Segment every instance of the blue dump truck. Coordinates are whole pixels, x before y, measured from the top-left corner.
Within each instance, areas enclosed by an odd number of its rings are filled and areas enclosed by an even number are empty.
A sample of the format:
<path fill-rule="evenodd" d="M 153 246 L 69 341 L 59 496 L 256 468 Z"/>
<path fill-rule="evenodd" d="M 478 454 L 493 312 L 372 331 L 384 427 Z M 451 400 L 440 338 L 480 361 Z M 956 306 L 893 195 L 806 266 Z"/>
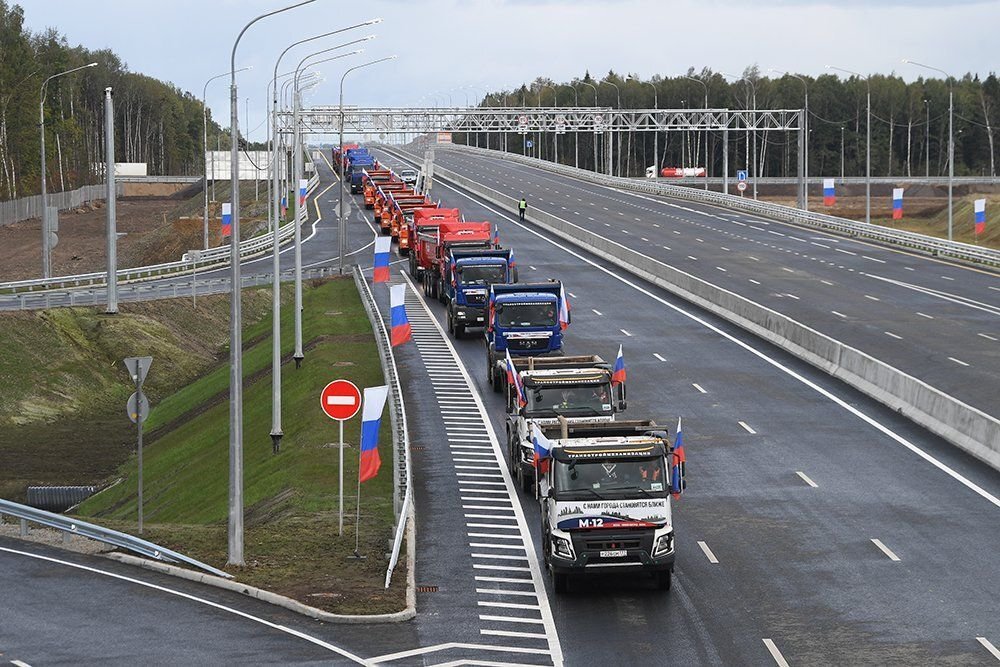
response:
<path fill-rule="evenodd" d="M 569 324 L 570 316 L 562 283 L 557 280 L 543 283 L 512 284 L 506 285 L 495 284 L 490 287 L 487 309 L 487 325 L 485 334 L 487 345 L 487 379 L 497 393 L 506 386 L 506 371 L 505 358 L 507 351 L 512 356 L 536 356 L 562 354 L 563 328 Z"/>
<path fill-rule="evenodd" d="M 376 160 L 370 153 L 366 147 L 347 150 L 347 164 L 343 178 L 350 183 L 350 191 L 352 195 L 362 191 L 363 186 L 362 179 L 364 170 L 373 171 L 376 167 Z"/>
<path fill-rule="evenodd" d="M 453 248 L 449 253 L 441 288 L 442 300 L 446 303 L 448 330 L 457 338 L 462 337 L 468 327 L 485 327 L 487 298 L 490 285 L 517 283 L 517 267 L 512 265 L 512 251 L 508 249 L 469 249 Z"/>

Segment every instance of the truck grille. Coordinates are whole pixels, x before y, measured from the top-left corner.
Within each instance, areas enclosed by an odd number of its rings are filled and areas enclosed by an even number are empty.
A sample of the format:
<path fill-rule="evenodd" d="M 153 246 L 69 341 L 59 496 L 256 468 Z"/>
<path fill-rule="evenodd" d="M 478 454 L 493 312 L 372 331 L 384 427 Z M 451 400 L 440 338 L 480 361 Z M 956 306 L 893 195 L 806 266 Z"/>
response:
<path fill-rule="evenodd" d="M 546 348 L 547 344 L 547 339 L 515 339 L 506 341 L 508 348 L 514 351 L 527 351 L 542 350 Z"/>
<path fill-rule="evenodd" d="M 484 305 L 486 301 L 486 294 L 466 294 L 466 300 L 469 305 Z"/>

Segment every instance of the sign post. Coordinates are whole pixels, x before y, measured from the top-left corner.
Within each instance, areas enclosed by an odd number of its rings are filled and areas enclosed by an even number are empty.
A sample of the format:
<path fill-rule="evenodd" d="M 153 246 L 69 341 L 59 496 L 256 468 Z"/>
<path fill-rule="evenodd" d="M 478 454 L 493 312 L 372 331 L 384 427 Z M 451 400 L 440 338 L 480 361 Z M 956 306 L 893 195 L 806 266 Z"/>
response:
<path fill-rule="evenodd" d="M 130 357 L 125 359 L 124 363 L 135 386 L 135 391 L 128 400 L 127 407 L 127 413 L 131 421 L 137 424 L 138 491 L 138 533 L 143 534 L 143 423 L 148 416 L 149 408 L 148 400 L 142 391 L 142 385 L 152 363 L 152 357 Z"/>
<path fill-rule="evenodd" d="M 344 421 L 356 416 L 361 406 L 361 393 L 356 385 L 346 380 L 338 379 L 327 384 L 322 391 L 320 399 L 322 409 L 327 416 L 339 422 L 339 484 L 338 495 L 339 535 L 343 535 L 343 511 L 344 503 L 343 499 L 344 477 L 344 439 L 343 435 Z"/>
<path fill-rule="evenodd" d="M 189 258 L 192 263 L 193 276 L 192 281 L 192 290 L 193 308 L 197 308 L 196 296 L 197 274 L 197 267 L 198 263 L 201 259 L 201 250 L 191 250 L 188 252 Z"/>

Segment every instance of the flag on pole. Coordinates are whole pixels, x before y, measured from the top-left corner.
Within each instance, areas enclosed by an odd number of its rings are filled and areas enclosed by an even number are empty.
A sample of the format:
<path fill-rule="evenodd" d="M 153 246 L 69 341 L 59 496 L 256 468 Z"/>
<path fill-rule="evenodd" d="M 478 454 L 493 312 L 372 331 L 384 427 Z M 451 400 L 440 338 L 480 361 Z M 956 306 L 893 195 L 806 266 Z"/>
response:
<path fill-rule="evenodd" d="M 836 200 L 835 191 L 835 182 L 833 178 L 824 179 L 823 185 L 824 205 L 829 207 L 834 205 Z"/>
<path fill-rule="evenodd" d="M 499 228 L 496 226 L 494 226 L 494 231 L 492 243 L 495 248 L 500 248 L 500 241 Z"/>
<path fill-rule="evenodd" d="M 391 309 L 390 313 L 391 329 L 391 346 L 395 347 L 411 340 L 411 328 L 406 314 L 404 302 L 405 296 L 406 284 L 394 285 L 390 287 L 390 303 Z"/>
<path fill-rule="evenodd" d="M 361 442 L 359 473 L 359 483 L 366 481 L 376 476 L 381 464 L 378 448 L 378 436 L 381 418 L 387 396 L 388 386 L 364 387 L 363 396 Z"/>
<path fill-rule="evenodd" d="M 896 220 L 903 218 L 903 188 L 893 188 L 893 211 L 892 218 Z"/>
<path fill-rule="evenodd" d="M 380 236 L 375 238 L 373 279 L 373 283 L 390 282 L 389 256 L 391 247 L 391 237 L 385 236 Z"/>
<path fill-rule="evenodd" d="M 551 442 L 541 432 L 537 426 L 532 426 L 533 438 L 532 436 L 533 446 L 533 463 L 537 469 L 540 463 L 551 457 Z"/>
<path fill-rule="evenodd" d="M 678 423 L 672 456 L 671 475 L 671 494 L 676 500 L 680 496 L 683 490 L 683 485 L 682 481 L 686 462 L 686 457 L 683 446 L 681 422 L 681 418 L 678 418 Z"/>
<path fill-rule="evenodd" d="M 225 237 L 231 236 L 231 226 L 232 218 L 231 203 L 225 201 L 222 205 L 222 236 Z"/>
<path fill-rule="evenodd" d="M 986 220 L 985 213 L 986 199 L 978 199 L 974 201 L 975 225 L 975 233 L 977 236 L 981 234 L 985 231 L 985 224 Z"/>
<path fill-rule="evenodd" d="M 287 210 L 287 197 L 283 194 L 280 201 L 280 207 L 281 217 L 284 218 L 286 214 Z"/>
<path fill-rule="evenodd" d="M 686 463 L 686 456 L 684 451 L 682 433 L 682 426 L 681 419 L 679 416 L 674 446 L 674 451 L 678 456 L 681 463 Z"/>
<path fill-rule="evenodd" d="M 563 331 L 569 326 L 569 318 L 570 306 L 566 296 L 564 286 L 560 285 L 559 310 L 559 321 L 560 327 Z"/>
<path fill-rule="evenodd" d="M 626 370 L 623 355 L 623 349 L 621 344 L 614 364 L 611 381 L 613 386 L 624 384 L 626 380 Z"/>
<path fill-rule="evenodd" d="M 509 269 L 514 269 L 516 266 L 516 264 L 513 247 L 510 250 Z"/>
<path fill-rule="evenodd" d="M 523 407 L 527 405 L 526 395 L 522 384 L 518 375 L 508 349 L 505 350 L 506 358 L 506 367 L 508 384 L 514 387 L 519 407 Z"/>
<path fill-rule="evenodd" d="M 457 263 L 455 257 L 451 255 L 449 265 L 450 279 L 450 283 L 454 288 L 457 284 Z"/>
<path fill-rule="evenodd" d="M 495 317 L 495 294 L 491 284 L 490 288 L 487 309 L 487 316 L 486 327 L 487 331 L 492 331 Z"/>
<path fill-rule="evenodd" d="M 308 179 L 300 179 L 299 184 L 299 200 L 298 205 L 300 208 L 304 205 L 306 197 L 308 185 Z"/>

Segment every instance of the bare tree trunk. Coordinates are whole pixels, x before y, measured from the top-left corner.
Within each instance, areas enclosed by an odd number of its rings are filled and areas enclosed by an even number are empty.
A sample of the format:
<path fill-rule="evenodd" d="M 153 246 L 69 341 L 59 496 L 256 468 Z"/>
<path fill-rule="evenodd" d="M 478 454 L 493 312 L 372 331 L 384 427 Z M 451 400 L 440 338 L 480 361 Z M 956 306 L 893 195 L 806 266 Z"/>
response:
<path fill-rule="evenodd" d="M 980 87 L 980 95 L 984 116 L 988 138 L 990 151 L 990 176 L 995 178 L 995 163 L 994 140 L 992 125 L 990 119 L 990 110 L 987 104 L 985 93 Z"/>
<path fill-rule="evenodd" d="M 888 157 L 887 176 L 892 177 L 893 156 L 894 124 L 894 114 L 890 114 L 889 123 L 889 142 Z"/>
<path fill-rule="evenodd" d="M 60 134 L 56 132 L 56 140 L 58 160 L 60 179 L 60 191 L 65 191 L 65 186 L 63 162 L 63 158 L 61 148 L 61 141 Z"/>
<path fill-rule="evenodd" d="M 912 177 L 911 166 L 912 130 L 913 124 L 912 115 L 908 122 L 906 157 L 906 173 L 907 177 Z"/>

